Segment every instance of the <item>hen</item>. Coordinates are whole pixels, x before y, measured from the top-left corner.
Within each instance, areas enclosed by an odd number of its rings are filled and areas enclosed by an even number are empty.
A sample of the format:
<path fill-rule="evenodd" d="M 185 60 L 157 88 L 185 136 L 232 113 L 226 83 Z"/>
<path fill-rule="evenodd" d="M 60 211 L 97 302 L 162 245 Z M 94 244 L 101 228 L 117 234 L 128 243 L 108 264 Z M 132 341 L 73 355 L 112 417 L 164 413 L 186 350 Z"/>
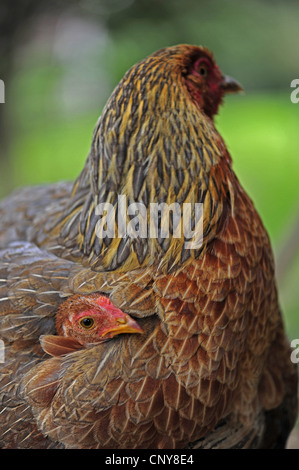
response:
<path fill-rule="evenodd" d="M 222 74 L 209 51 L 202 47 L 180 45 L 158 51 L 130 69 L 112 93 L 95 128 L 91 149 L 83 170 L 74 184 L 61 183 L 48 187 L 26 188 L 5 199 L 0 207 L 1 230 L 0 235 L 0 326 L 5 347 L 5 362 L 2 366 L 0 385 L 2 447 L 67 448 L 236 448 L 283 447 L 296 418 L 297 373 L 290 359 L 290 348 L 285 334 L 276 291 L 273 256 L 268 236 L 259 216 L 233 171 L 229 153 L 213 122 L 224 94 L 241 90 L 237 82 Z M 137 319 L 144 333 L 123 335 L 70 354 L 49 358 L 40 348 L 39 337 L 55 333 L 55 314 L 60 304 L 74 294 L 86 295 L 94 292 L 107 295 L 116 306 Z M 174 208 L 168 236 L 155 232 L 141 233 L 145 221 L 149 227 L 152 203 Z M 185 236 L 178 236 L 179 221 L 193 229 Z M 195 203 L 203 203 L 201 217 L 194 223 Z M 179 218 L 177 209 L 188 203 L 187 219 Z M 195 246 L 185 245 L 198 233 L 197 222 L 202 231 Z M 156 219 L 161 231 L 166 220 L 161 212 Z M 137 222 L 131 216 L 136 214 L 143 215 Z M 103 208 L 111 211 L 105 219 Z"/>
<path fill-rule="evenodd" d="M 95 293 L 87 296 L 75 295 L 69 298 L 59 306 L 58 310 L 55 316 L 55 324 L 58 335 L 45 335 L 41 337 L 41 344 L 44 351 L 51 355 L 56 356 L 72 352 L 94 343 L 105 341 L 119 334 L 128 333 L 141 333 L 142 329 L 131 317 L 115 307 L 107 297 Z"/>

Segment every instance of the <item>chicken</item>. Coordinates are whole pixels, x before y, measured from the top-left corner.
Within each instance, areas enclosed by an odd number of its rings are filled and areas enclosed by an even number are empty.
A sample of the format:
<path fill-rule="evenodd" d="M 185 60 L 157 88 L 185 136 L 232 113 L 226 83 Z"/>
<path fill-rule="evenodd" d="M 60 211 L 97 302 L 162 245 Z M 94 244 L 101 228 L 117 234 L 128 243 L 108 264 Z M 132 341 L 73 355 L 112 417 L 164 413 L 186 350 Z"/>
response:
<path fill-rule="evenodd" d="M 77 295 L 70 297 L 60 305 L 55 316 L 55 324 L 58 335 L 45 335 L 40 338 L 42 347 L 44 351 L 51 355 L 56 356 L 72 352 L 94 343 L 105 341 L 119 334 L 128 333 L 142 333 L 140 326 L 129 316 L 114 306 L 108 298 L 94 293 L 87 296 Z"/>
<path fill-rule="evenodd" d="M 290 359 L 290 346 L 285 334 L 276 288 L 273 256 L 268 235 L 254 206 L 233 172 L 231 157 L 213 121 L 225 94 L 241 91 L 240 84 L 220 72 L 208 48 L 180 45 L 158 51 L 131 68 L 113 91 L 95 127 L 91 148 L 85 166 L 75 182 L 19 190 L 2 202 L 0 209 L 0 321 L 1 337 L 5 343 L 5 357 L 0 380 L 0 425 L 3 447 L 136 449 L 141 448 L 268 448 L 283 447 L 297 415 L 297 372 Z M 69 354 L 53 357 L 46 356 L 39 343 L 40 336 L 55 334 L 55 314 L 61 303 L 74 295 L 92 295 L 107 295 L 114 305 L 138 321 L 144 334 L 117 335 L 112 339 Z M 151 208 L 173 208 L 168 235 L 161 231 L 167 226 L 165 212 L 156 213 L 157 231 L 152 230 Z"/>

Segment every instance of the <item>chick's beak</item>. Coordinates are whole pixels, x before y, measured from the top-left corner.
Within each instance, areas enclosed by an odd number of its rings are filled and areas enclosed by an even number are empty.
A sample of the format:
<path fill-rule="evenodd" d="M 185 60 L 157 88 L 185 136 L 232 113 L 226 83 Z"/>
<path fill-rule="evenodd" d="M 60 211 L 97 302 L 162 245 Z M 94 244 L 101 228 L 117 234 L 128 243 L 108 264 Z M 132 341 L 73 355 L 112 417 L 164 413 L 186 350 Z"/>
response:
<path fill-rule="evenodd" d="M 241 92 L 243 91 L 243 87 L 234 79 L 231 77 L 227 75 L 224 75 L 222 78 L 221 87 L 225 94 L 226 93 L 236 93 Z"/>
<path fill-rule="evenodd" d="M 115 336 L 116 335 L 126 333 L 143 333 L 142 329 L 135 320 L 134 320 L 128 315 L 124 315 L 115 319 L 115 324 L 110 328 L 109 328 L 103 332 L 102 336 L 106 336 L 107 335 L 111 338 Z"/>

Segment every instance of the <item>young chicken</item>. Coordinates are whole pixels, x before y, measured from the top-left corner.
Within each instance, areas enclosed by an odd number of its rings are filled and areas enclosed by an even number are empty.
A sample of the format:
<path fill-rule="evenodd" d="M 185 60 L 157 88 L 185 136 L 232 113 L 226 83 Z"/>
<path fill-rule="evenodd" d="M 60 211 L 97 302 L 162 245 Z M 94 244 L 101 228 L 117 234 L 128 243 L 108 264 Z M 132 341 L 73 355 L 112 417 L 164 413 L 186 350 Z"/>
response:
<path fill-rule="evenodd" d="M 124 333 L 142 333 L 142 328 L 128 315 L 121 310 L 114 306 L 108 297 L 94 293 L 87 295 L 74 295 L 61 304 L 57 311 L 56 320 L 56 328 L 58 335 L 45 335 L 40 338 L 41 345 L 45 352 L 53 356 L 58 356 L 72 352 L 94 343 L 102 342 L 112 338 L 116 335 Z"/>

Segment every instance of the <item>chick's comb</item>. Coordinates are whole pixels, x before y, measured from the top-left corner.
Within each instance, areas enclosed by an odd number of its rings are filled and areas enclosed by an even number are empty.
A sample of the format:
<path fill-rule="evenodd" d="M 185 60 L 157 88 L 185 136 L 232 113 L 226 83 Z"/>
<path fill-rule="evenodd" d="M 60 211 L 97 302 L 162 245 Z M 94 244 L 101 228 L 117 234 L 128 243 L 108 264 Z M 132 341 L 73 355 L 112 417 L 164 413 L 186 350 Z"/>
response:
<path fill-rule="evenodd" d="M 107 305 L 112 305 L 112 303 L 108 297 L 104 296 L 98 296 L 96 300 L 97 303 L 105 303 Z"/>

